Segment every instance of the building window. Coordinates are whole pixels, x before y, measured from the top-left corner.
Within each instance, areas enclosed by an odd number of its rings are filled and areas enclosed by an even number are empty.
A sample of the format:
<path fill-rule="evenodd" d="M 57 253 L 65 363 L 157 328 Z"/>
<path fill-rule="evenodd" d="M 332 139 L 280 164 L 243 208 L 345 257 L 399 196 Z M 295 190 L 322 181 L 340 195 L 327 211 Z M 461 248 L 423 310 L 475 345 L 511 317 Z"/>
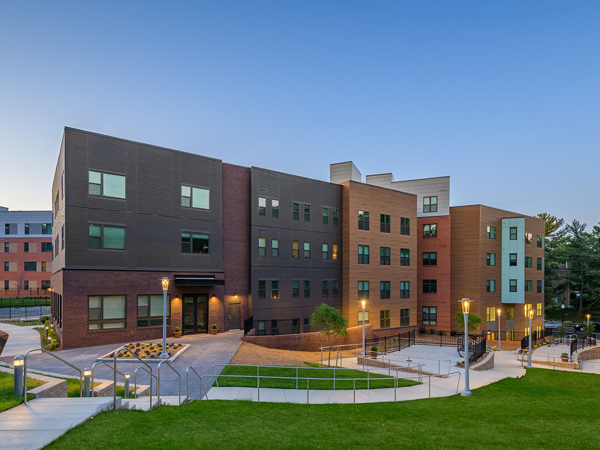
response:
<path fill-rule="evenodd" d="M 525 257 L 525 267 L 528 268 L 532 268 L 532 257 Z"/>
<path fill-rule="evenodd" d="M 496 254 L 494 253 L 487 253 L 486 260 L 486 264 L 489 266 L 495 266 L 496 264 Z"/>
<path fill-rule="evenodd" d="M 329 290 L 328 281 L 322 281 L 322 296 L 323 298 L 327 298 L 329 294 Z"/>
<path fill-rule="evenodd" d="M 525 242 L 528 244 L 532 244 L 532 234 L 530 233 L 525 233 Z"/>
<path fill-rule="evenodd" d="M 299 241 L 292 241 L 292 258 L 299 258 Z"/>
<path fill-rule="evenodd" d="M 24 226 L 24 233 L 25 235 L 29 235 L 30 233 L 30 225 L 29 223 L 25 223 Z"/>
<path fill-rule="evenodd" d="M 423 236 L 424 238 L 428 238 L 437 237 L 437 224 L 424 224 L 423 227 Z"/>
<path fill-rule="evenodd" d="M 403 266 L 409 266 L 410 264 L 410 250 L 408 249 L 401 249 L 400 256 L 400 265 Z"/>
<path fill-rule="evenodd" d="M 495 292 L 496 290 L 496 280 L 486 280 L 486 292 Z"/>
<path fill-rule="evenodd" d="M 338 257 L 338 244 L 332 244 L 332 260 L 337 261 Z"/>
<path fill-rule="evenodd" d="M 543 315 L 543 304 L 541 303 L 537 303 L 536 313 L 538 317 L 542 317 Z"/>
<path fill-rule="evenodd" d="M 92 296 L 88 297 L 88 329 L 92 330 L 113 329 L 126 328 L 126 295 L 119 296 Z"/>
<path fill-rule="evenodd" d="M 188 186 L 181 186 L 181 207 L 188 207 L 200 209 L 210 209 L 210 190 L 203 188 L 199 188 Z"/>
<path fill-rule="evenodd" d="M 511 320 L 514 319 L 514 305 L 506 305 L 506 318 L 507 320 Z"/>
<path fill-rule="evenodd" d="M 37 263 L 35 262 L 24 262 L 24 271 L 37 271 Z"/>
<path fill-rule="evenodd" d="M 89 248 L 96 249 L 117 249 L 124 250 L 126 237 L 125 227 L 112 226 L 96 224 L 89 224 Z"/>
<path fill-rule="evenodd" d="M 537 270 L 543 270 L 543 258 L 539 257 L 537 259 Z"/>
<path fill-rule="evenodd" d="M 4 282 L 4 290 L 9 290 L 10 284 L 10 282 L 6 280 Z"/>
<path fill-rule="evenodd" d="M 126 183 L 126 177 L 124 176 L 98 172 L 94 171 L 89 171 L 89 195 L 125 199 L 126 197 L 126 191 L 125 187 Z"/>
<path fill-rule="evenodd" d="M 380 265 L 390 265 L 391 263 L 390 247 L 380 247 Z"/>
<path fill-rule="evenodd" d="M 380 299 L 390 299 L 391 291 L 390 281 L 381 281 L 380 284 Z"/>
<path fill-rule="evenodd" d="M 517 266 L 517 254 L 515 253 L 510 253 L 509 256 L 509 265 L 512 266 Z"/>
<path fill-rule="evenodd" d="M 487 226 L 487 238 L 490 239 L 496 239 L 496 227 L 491 226 Z"/>
<path fill-rule="evenodd" d="M 404 235 L 410 235 L 410 218 L 401 217 L 401 234 Z"/>
<path fill-rule="evenodd" d="M 423 325 L 437 325 L 437 307 L 424 307 L 422 308 L 423 318 Z"/>
<path fill-rule="evenodd" d="M 299 203 L 293 203 L 293 220 L 295 221 L 299 221 Z"/>
<path fill-rule="evenodd" d="M 380 310 L 380 328 L 389 328 L 390 326 L 390 310 Z"/>
<path fill-rule="evenodd" d="M 360 310 L 358 312 L 358 326 L 363 325 L 363 312 L 364 311 Z M 364 316 L 364 323 L 365 325 L 369 323 L 369 311 L 366 311 L 365 309 Z"/>
<path fill-rule="evenodd" d="M 410 298 L 410 282 L 408 281 L 401 281 L 400 284 L 400 297 L 403 298 Z"/>
<path fill-rule="evenodd" d="M 304 333 L 308 333 L 311 332 L 311 323 L 310 318 L 305 318 L 304 317 L 303 322 Z"/>
<path fill-rule="evenodd" d="M 400 310 L 400 326 L 409 326 L 410 324 L 410 309 L 406 308 Z"/>
<path fill-rule="evenodd" d="M 258 283 L 258 298 L 261 299 L 265 299 L 266 297 L 266 281 L 264 280 L 259 280 Z"/>
<path fill-rule="evenodd" d="M 299 298 L 299 280 L 294 280 L 292 283 L 292 297 L 295 298 Z"/>
<path fill-rule="evenodd" d="M 271 281 L 271 299 L 279 299 L 279 284 L 278 280 L 275 280 Z"/>
<path fill-rule="evenodd" d="M 7 241 L 5 244 L 4 242 L 4 252 L 6 253 L 10 252 L 10 245 Z"/>
<path fill-rule="evenodd" d="M 264 238 L 258 238 L 258 256 L 261 257 L 265 257 L 266 255 L 266 239 Z"/>
<path fill-rule="evenodd" d="M 44 290 L 46 290 L 50 288 L 51 286 L 51 282 L 48 280 L 43 280 L 41 283 L 41 288 Z"/>
<path fill-rule="evenodd" d="M 368 300 L 369 298 L 369 281 L 358 281 L 358 299 L 361 300 Z"/>
<path fill-rule="evenodd" d="M 497 320 L 496 319 L 496 308 L 494 307 L 487 307 L 486 310 L 486 319 L 488 322 Z"/>
<path fill-rule="evenodd" d="M 43 223 L 42 226 L 42 234 L 45 235 L 51 235 L 52 233 L 52 224 Z"/>
<path fill-rule="evenodd" d="M 424 197 L 423 200 L 423 213 L 427 213 L 436 212 L 438 211 L 437 200 L 438 202 L 438 197 L 436 196 L 432 196 L 430 197 Z"/>
<path fill-rule="evenodd" d="M 304 283 L 304 293 L 303 291 L 304 298 L 310 298 L 310 280 L 305 280 Z"/>
<path fill-rule="evenodd" d="M 275 199 L 272 199 L 271 201 L 271 205 L 272 217 L 275 218 L 279 218 L 279 200 Z"/>
<path fill-rule="evenodd" d="M 28 280 L 24 280 L 23 283 L 23 289 L 25 290 L 29 290 L 29 282 Z"/>
<path fill-rule="evenodd" d="M 182 248 L 182 253 L 198 253 L 209 254 L 209 235 L 199 233 L 181 232 Z"/>
<path fill-rule="evenodd" d="M 537 280 L 537 293 L 543 293 L 543 280 Z"/>
<path fill-rule="evenodd" d="M 272 239 L 271 242 L 271 251 L 272 257 L 279 257 L 279 240 L 277 239 Z"/>
<path fill-rule="evenodd" d="M 327 208 L 322 208 L 322 218 L 323 224 L 328 224 L 329 216 L 329 209 Z"/>
<path fill-rule="evenodd" d="M 24 252 L 29 252 L 29 243 L 25 242 L 24 245 Z"/>
<path fill-rule="evenodd" d="M 333 209 L 332 212 L 333 225 L 338 225 L 339 221 L 338 209 Z"/>
<path fill-rule="evenodd" d="M 65 245 L 65 225 L 63 224 L 61 228 L 61 249 L 63 249 L 64 251 Z M 124 239 L 123 241 L 123 246 L 124 244 Z M 114 228 L 116 227 L 111 227 Z M 123 229 L 124 231 L 124 228 Z"/>
<path fill-rule="evenodd" d="M 338 282 L 337 280 L 333 280 L 332 283 L 332 297 L 338 297 L 339 288 L 338 287 Z"/>
<path fill-rule="evenodd" d="M 437 293 L 437 280 L 423 280 L 423 293 Z"/>
<path fill-rule="evenodd" d="M 511 240 L 517 240 L 517 227 L 510 227 L 509 233 L 510 239 Z"/>
<path fill-rule="evenodd" d="M 437 264 L 437 252 L 424 252 L 423 255 L 423 265 L 426 266 L 436 266 Z"/>
<path fill-rule="evenodd" d="M 369 230 L 369 212 L 360 210 L 358 212 L 358 229 L 361 230 Z"/>
<path fill-rule="evenodd" d="M 44 242 L 42 243 L 41 244 L 41 251 L 44 252 L 52 252 L 52 243 L 50 242 Z"/>
<path fill-rule="evenodd" d="M 322 259 L 324 260 L 328 260 L 329 258 L 329 248 L 328 244 L 322 244 Z"/>
<path fill-rule="evenodd" d="M 359 245 L 358 248 L 358 264 L 369 264 L 369 246 L 365 245 Z"/>
<path fill-rule="evenodd" d="M 515 279 L 510 279 L 509 283 L 510 283 L 509 287 L 509 291 L 512 292 L 517 292 L 517 280 Z"/>
<path fill-rule="evenodd" d="M 266 216 L 266 198 L 262 197 L 258 197 L 258 212 L 260 216 Z"/>
<path fill-rule="evenodd" d="M 390 233 L 390 215 L 382 214 L 380 216 L 380 230 L 381 232 Z"/>
<path fill-rule="evenodd" d="M 310 257 L 311 247 L 310 242 L 304 242 L 303 247 L 303 255 L 305 259 L 309 259 Z"/>
<path fill-rule="evenodd" d="M 138 295 L 137 300 L 137 327 L 161 326 L 163 322 L 163 295 Z M 167 308 L 166 312 L 167 316 L 167 324 L 170 324 L 170 295 L 167 295 Z"/>
<path fill-rule="evenodd" d="M 59 241 L 59 236 L 56 236 L 55 241 L 54 249 L 55 257 L 58 255 L 59 251 L 59 244 L 58 239 Z"/>
<path fill-rule="evenodd" d="M 306 205 L 305 203 L 304 208 L 304 221 L 306 222 L 310 222 L 310 205 Z"/>
<path fill-rule="evenodd" d="M 47 270 L 47 264 L 44 260 L 42 263 L 41 261 L 41 270 L 42 272 L 46 272 Z"/>
<path fill-rule="evenodd" d="M 4 262 L 4 271 L 6 272 L 10 271 L 10 263 L 8 262 Z"/>
<path fill-rule="evenodd" d="M 539 248 L 543 248 L 544 246 L 544 236 L 542 235 L 537 235 L 537 247 Z"/>

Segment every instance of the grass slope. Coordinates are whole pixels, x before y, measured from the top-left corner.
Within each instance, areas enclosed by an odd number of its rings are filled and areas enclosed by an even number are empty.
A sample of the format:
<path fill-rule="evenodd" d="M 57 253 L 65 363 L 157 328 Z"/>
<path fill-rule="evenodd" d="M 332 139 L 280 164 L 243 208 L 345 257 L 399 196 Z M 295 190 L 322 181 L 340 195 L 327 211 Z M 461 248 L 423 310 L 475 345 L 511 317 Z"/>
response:
<path fill-rule="evenodd" d="M 260 367 L 260 388 L 296 389 L 296 369 L 291 367 Z M 219 376 L 218 383 L 219 387 L 257 387 L 257 368 L 230 364 L 223 368 L 222 375 L 246 375 L 250 378 L 242 378 Z M 322 390 L 334 390 L 334 370 L 330 368 L 298 368 L 298 378 L 329 378 L 333 380 L 309 380 L 309 389 Z M 354 381 L 348 381 L 348 379 L 360 378 L 367 379 L 367 373 L 359 370 L 347 369 L 335 369 L 335 388 L 339 390 L 352 390 Z M 356 389 L 366 389 L 368 384 L 373 389 L 394 387 L 394 380 L 385 375 L 371 373 L 368 380 L 362 381 L 356 380 Z M 412 386 L 420 383 L 412 380 L 398 380 L 397 387 Z M 307 380 L 298 380 L 298 389 L 306 389 Z M 282 378 L 262 378 L 264 377 L 284 377 Z"/>
<path fill-rule="evenodd" d="M 522 379 L 507 379 L 473 391 L 473 396 L 467 399 L 459 396 L 406 402 L 356 405 L 309 405 L 215 401 L 198 401 L 179 407 L 161 407 L 151 412 L 121 411 L 103 413 L 71 431 L 48 447 L 52 449 L 99 448 L 139 449 L 200 449 L 248 449 L 265 448 L 284 449 L 345 448 L 379 449 L 383 448 L 454 449 L 509 449 L 600 448 L 597 434 L 600 391 L 600 376 L 531 368 Z"/>
<path fill-rule="evenodd" d="M 14 379 L 12 374 L 0 372 L 0 412 L 1 412 L 16 406 L 23 402 L 23 396 L 18 397 L 14 395 Z M 32 389 L 42 384 L 43 384 L 40 380 L 28 379 L 28 389 Z M 34 398 L 28 395 L 28 399 Z"/>

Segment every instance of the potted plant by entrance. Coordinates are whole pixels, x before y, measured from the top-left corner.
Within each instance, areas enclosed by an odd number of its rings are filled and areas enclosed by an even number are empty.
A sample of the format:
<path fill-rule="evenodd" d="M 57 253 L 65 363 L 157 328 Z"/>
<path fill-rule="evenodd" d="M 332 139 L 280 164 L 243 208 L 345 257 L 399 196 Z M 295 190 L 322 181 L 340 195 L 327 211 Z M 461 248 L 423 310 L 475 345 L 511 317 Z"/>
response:
<path fill-rule="evenodd" d="M 217 333 L 218 328 L 217 324 L 213 323 L 210 328 L 210 332 L 212 335 L 216 335 Z"/>
<path fill-rule="evenodd" d="M 561 353 L 561 361 L 564 362 L 568 362 L 568 354 L 566 353 Z"/>
<path fill-rule="evenodd" d="M 376 346 L 372 346 L 374 347 L 371 347 L 371 357 L 372 359 L 376 359 L 378 355 L 378 348 Z"/>
<path fill-rule="evenodd" d="M 180 327 L 175 327 L 173 330 L 173 335 L 176 339 L 177 338 L 181 337 L 182 332 Z"/>

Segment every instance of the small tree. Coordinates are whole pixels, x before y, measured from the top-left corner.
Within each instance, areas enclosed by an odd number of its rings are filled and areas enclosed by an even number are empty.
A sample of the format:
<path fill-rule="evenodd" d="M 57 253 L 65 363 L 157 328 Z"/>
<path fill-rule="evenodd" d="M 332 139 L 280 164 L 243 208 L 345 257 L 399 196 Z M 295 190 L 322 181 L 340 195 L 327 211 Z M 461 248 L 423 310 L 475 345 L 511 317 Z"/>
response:
<path fill-rule="evenodd" d="M 468 313 L 468 330 L 471 332 L 475 331 L 478 328 L 482 321 L 481 317 L 473 313 Z M 458 324 L 464 326 L 464 316 L 463 312 L 459 311 L 456 315 L 455 319 Z"/>
<path fill-rule="evenodd" d="M 347 336 L 347 330 L 348 322 L 346 318 L 342 316 L 341 312 L 337 309 L 322 302 L 320 305 L 316 307 L 311 318 L 311 322 L 313 326 L 321 329 L 321 334 L 326 337 L 327 335 L 329 351 L 328 365 L 330 365 L 331 355 L 331 340 L 338 336 Z"/>
<path fill-rule="evenodd" d="M 591 337 L 593 334 L 595 330 L 595 324 L 591 322 L 584 324 L 584 330 L 586 334 L 586 336 Z"/>

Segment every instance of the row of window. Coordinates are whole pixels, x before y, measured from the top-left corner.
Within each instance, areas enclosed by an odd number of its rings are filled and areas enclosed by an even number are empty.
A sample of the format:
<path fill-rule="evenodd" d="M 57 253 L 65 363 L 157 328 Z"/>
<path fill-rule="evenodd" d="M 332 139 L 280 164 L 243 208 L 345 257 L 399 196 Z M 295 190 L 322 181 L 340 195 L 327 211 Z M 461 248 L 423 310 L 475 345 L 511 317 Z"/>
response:
<path fill-rule="evenodd" d="M 492 321 L 496 321 L 497 307 L 486 307 L 486 319 L 488 322 Z M 515 305 L 505 305 L 505 310 L 504 314 L 506 320 L 510 320 L 514 319 Z M 536 310 L 537 316 L 543 316 L 543 303 L 537 303 Z M 527 311 L 533 308 L 533 304 L 524 304 L 524 310 Z"/>
<path fill-rule="evenodd" d="M 19 280 L 14 280 L 11 287 L 11 281 L 7 280 L 4 280 L 4 290 L 14 290 L 18 289 Z M 37 289 L 37 282 L 32 282 L 36 284 L 32 285 L 29 280 L 23 280 L 23 289 L 26 290 L 33 289 Z M 44 290 L 50 289 L 51 285 L 49 280 L 41 280 L 41 289 Z"/>
<path fill-rule="evenodd" d="M 300 288 L 302 285 L 303 294 L 303 298 L 311 298 L 311 280 L 292 280 L 292 298 L 300 298 Z M 323 280 L 321 284 L 321 295 L 324 299 L 330 296 L 336 298 L 339 294 L 339 284 L 337 280 Z M 279 299 L 280 297 L 279 280 L 270 280 L 270 299 Z M 258 299 L 267 299 L 267 280 L 258 280 Z"/>
<path fill-rule="evenodd" d="M 42 243 L 41 244 L 41 251 L 44 252 L 52 252 L 52 243 L 44 242 Z M 6 242 L 4 244 L 4 252 L 7 253 L 11 251 L 10 248 L 10 243 Z M 30 243 L 26 242 L 24 244 L 24 252 L 30 252 Z M 15 252 L 18 251 L 17 249 Z"/>
<path fill-rule="evenodd" d="M 258 212 L 259 216 L 267 216 L 267 212 L 269 208 L 268 203 L 270 200 L 270 216 L 273 218 L 280 218 L 280 203 L 278 199 L 268 199 L 264 197 L 258 197 Z M 302 213 L 304 222 L 311 222 L 311 204 L 301 204 L 293 201 L 292 206 L 292 219 L 299 222 L 301 213 Z M 339 210 L 336 208 L 332 208 L 324 206 L 321 209 L 322 224 L 329 224 L 331 217 L 331 222 L 334 226 L 339 224 Z"/>
<path fill-rule="evenodd" d="M 40 224 L 32 223 L 24 223 L 24 235 L 37 234 L 52 235 L 52 224 L 44 223 Z M 9 235 L 18 234 L 18 223 L 5 223 L 5 235 Z"/>
<path fill-rule="evenodd" d="M 88 330 L 95 330 L 126 328 L 126 323 L 127 319 L 126 310 L 127 296 L 123 295 L 117 295 L 115 296 L 92 296 L 88 297 Z M 138 295 L 137 300 L 137 327 L 159 326 L 162 325 L 163 315 L 163 295 Z M 167 323 L 170 324 L 170 296 L 167 297 Z"/>
<path fill-rule="evenodd" d="M 358 230 L 370 230 L 370 215 L 369 211 L 359 210 L 358 213 Z M 380 214 L 380 232 L 385 233 L 391 233 L 391 216 L 387 214 Z M 400 219 L 400 233 L 403 235 L 410 235 L 410 218 L 402 217 Z"/>
<path fill-rule="evenodd" d="M 380 310 L 380 328 L 390 328 L 391 320 L 391 310 Z M 400 326 L 410 326 L 410 308 L 404 308 L 400 310 Z M 364 317 L 361 309 L 358 313 L 358 325 L 369 324 L 369 311 L 367 310 L 364 311 Z"/>
<path fill-rule="evenodd" d="M 338 244 L 331 244 L 324 243 L 321 248 L 322 252 L 322 260 L 338 260 L 339 252 L 339 248 Z M 267 242 L 266 238 L 258 238 L 258 256 L 263 257 L 267 256 Z M 271 239 L 271 250 L 270 255 L 273 257 L 280 257 L 280 241 L 277 239 Z M 302 248 L 302 255 L 304 259 L 311 259 L 311 242 L 304 242 Z M 300 241 L 293 240 L 292 243 L 292 258 L 300 258 Z"/>
<path fill-rule="evenodd" d="M 487 238 L 492 239 L 496 239 L 496 227 L 492 226 L 487 226 L 487 231 L 486 229 Z M 509 232 L 509 236 L 510 240 L 517 240 L 518 234 L 518 227 L 510 227 Z M 537 247 L 542 248 L 544 247 L 544 235 L 537 235 Z M 533 243 L 533 235 L 530 233 L 525 233 L 525 241 L 528 245 Z"/>
<path fill-rule="evenodd" d="M 24 271 L 38 271 L 38 262 L 24 262 Z M 39 265 L 40 271 L 46 272 L 47 270 L 47 264 L 44 260 L 43 262 L 39 262 L 40 266 Z M 11 263 L 9 262 L 4 262 L 4 271 L 6 272 L 10 272 L 11 270 Z M 17 271 L 17 270 L 16 266 L 12 271 Z M 16 261 L 14 264 L 17 265 Z"/>
<path fill-rule="evenodd" d="M 486 258 L 486 264 L 489 266 L 496 266 L 496 253 L 487 253 Z M 509 253 L 509 266 L 518 266 L 518 253 Z M 532 264 L 533 258 L 525 256 L 525 268 L 532 268 Z M 537 270 L 543 270 L 543 257 L 538 257 L 536 262 L 538 262 L 536 266 Z"/>
<path fill-rule="evenodd" d="M 496 280 L 486 280 L 486 292 L 496 292 Z M 509 286 L 510 292 L 517 292 L 518 284 L 516 279 L 511 279 Z M 525 291 L 533 291 L 533 280 L 525 280 L 524 284 L 525 286 Z M 543 280 L 537 280 L 536 285 L 537 293 L 543 293 L 544 289 Z"/>
<path fill-rule="evenodd" d="M 358 264 L 370 264 L 370 246 L 366 245 L 358 245 Z M 380 247 L 380 265 L 391 265 L 391 247 Z M 400 266 L 410 266 L 410 249 L 400 248 Z M 428 255 L 428 265 L 436 265 L 434 264 L 429 264 L 430 260 Z M 434 260 L 437 261 L 437 255 Z"/>

